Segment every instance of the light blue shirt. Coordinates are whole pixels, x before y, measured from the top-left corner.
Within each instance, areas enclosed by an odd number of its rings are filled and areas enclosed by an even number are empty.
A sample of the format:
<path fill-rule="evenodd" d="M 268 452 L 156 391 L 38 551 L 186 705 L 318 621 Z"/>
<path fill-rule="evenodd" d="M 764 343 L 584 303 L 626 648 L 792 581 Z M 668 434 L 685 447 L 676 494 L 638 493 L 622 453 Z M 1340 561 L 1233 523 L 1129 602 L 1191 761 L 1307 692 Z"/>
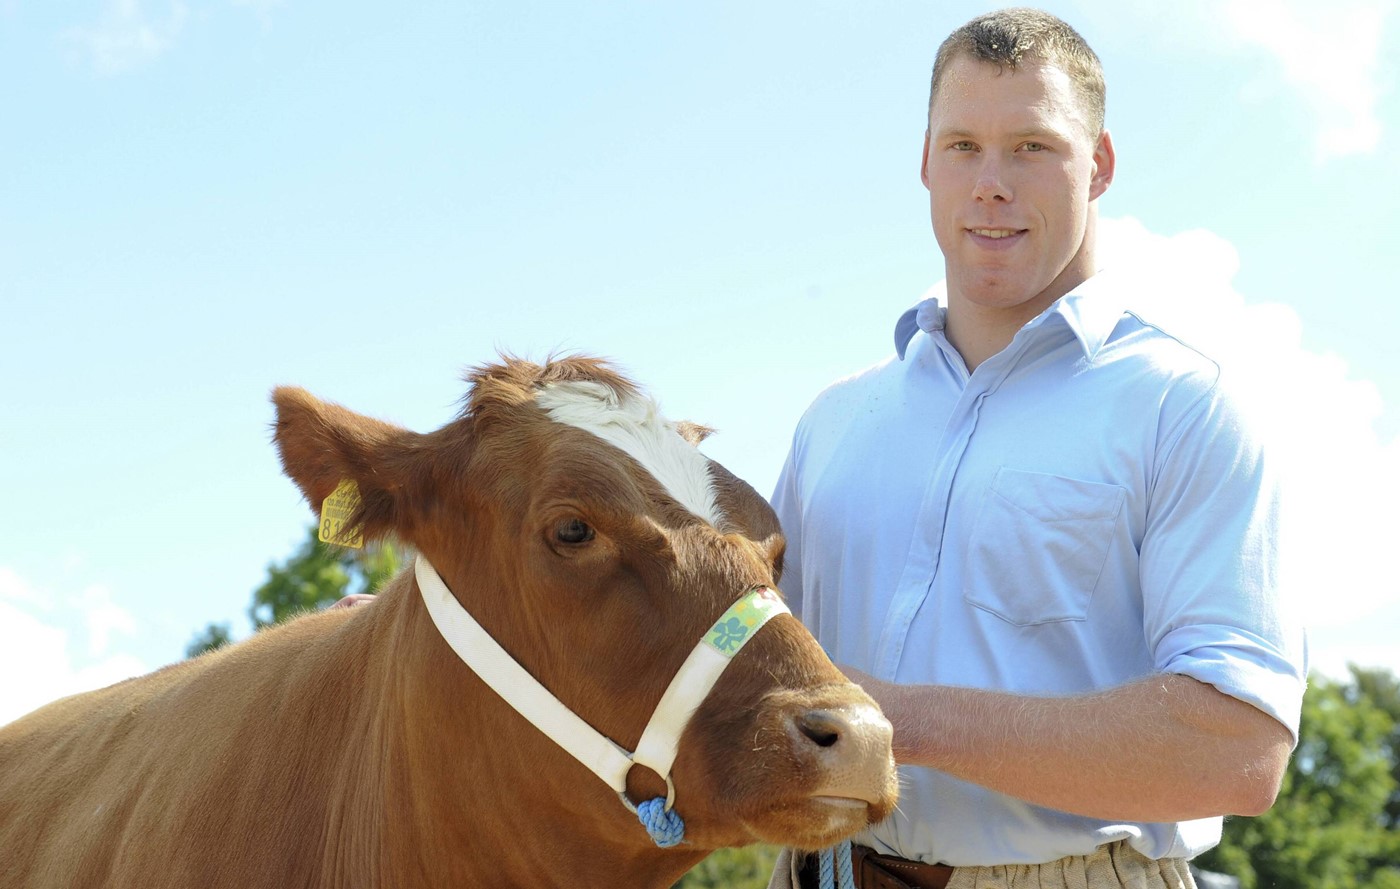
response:
<path fill-rule="evenodd" d="M 1092 279 L 1022 327 L 1008 347 L 970 372 L 943 332 L 944 307 L 930 299 L 904 314 L 896 329 L 897 356 L 831 386 L 816 399 L 799 424 L 773 500 L 790 543 L 782 583 L 786 597 L 837 664 L 851 664 L 889 682 L 942 684 L 1045 696 L 1075 695 L 1119 686 L 1157 672 L 1189 675 L 1272 715 L 1296 734 L 1306 673 L 1304 632 L 1281 602 L 1282 566 L 1277 547 L 1280 495 L 1276 474 L 1215 362 L 1128 311 L 1119 293 L 1101 277 Z M 861 840 L 888 855 L 956 865 L 1037 863 L 1089 852 L 1122 838 L 1148 857 L 1190 857 L 1219 842 L 1221 818 L 1153 824 L 1107 822 L 1034 806 L 926 768 L 902 766 L 900 810 Z"/>

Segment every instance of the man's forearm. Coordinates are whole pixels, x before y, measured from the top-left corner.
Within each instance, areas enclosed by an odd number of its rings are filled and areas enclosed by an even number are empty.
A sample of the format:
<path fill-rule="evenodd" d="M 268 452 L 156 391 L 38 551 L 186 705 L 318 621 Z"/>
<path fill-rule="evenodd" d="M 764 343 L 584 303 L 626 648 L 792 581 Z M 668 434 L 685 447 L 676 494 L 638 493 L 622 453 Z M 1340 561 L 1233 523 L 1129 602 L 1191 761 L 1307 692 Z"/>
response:
<path fill-rule="evenodd" d="M 1164 674 L 1100 693 L 1066 698 L 1032 697 L 944 686 L 905 686 L 882 682 L 853 669 L 846 671 L 875 697 L 893 724 L 895 755 L 900 763 L 927 766 L 1032 803 L 1097 818 L 1144 822 L 1176 821 L 1225 814 L 1256 814 L 1268 808 L 1276 795 L 1292 744 L 1288 729 L 1260 710 L 1186 676 Z"/>

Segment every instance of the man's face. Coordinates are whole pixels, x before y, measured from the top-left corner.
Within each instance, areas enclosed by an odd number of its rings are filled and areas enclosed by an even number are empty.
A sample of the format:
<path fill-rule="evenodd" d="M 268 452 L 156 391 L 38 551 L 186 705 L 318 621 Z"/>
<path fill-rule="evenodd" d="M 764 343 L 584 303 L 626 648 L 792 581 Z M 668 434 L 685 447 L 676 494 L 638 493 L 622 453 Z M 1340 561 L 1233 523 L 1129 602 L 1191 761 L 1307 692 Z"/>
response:
<path fill-rule="evenodd" d="M 937 241 L 945 256 L 950 301 L 962 300 L 995 312 L 1010 312 L 1023 322 L 1093 274 L 1093 223 L 1089 204 L 1107 190 L 1115 163 L 1108 133 L 1091 135 L 1068 75 L 1055 66 L 1033 61 L 1008 70 L 962 55 L 951 62 L 933 100 L 921 176 L 930 193 L 931 218 Z"/>

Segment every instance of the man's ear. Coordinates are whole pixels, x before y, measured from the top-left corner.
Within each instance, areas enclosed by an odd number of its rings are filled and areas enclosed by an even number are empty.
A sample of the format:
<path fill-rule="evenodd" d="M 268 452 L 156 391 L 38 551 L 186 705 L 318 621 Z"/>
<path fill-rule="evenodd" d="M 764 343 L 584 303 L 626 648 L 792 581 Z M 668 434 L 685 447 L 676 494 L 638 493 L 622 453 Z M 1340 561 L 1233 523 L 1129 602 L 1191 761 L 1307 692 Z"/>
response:
<path fill-rule="evenodd" d="M 921 159 L 920 176 L 922 182 L 926 189 L 931 189 L 930 179 L 928 171 L 929 154 L 931 141 L 930 131 L 926 128 Z"/>
<path fill-rule="evenodd" d="M 365 539 L 375 539 L 392 532 L 409 539 L 409 516 L 404 507 L 404 494 L 413 488 L 413 479 L 420 473 L 422 455 L 414 445 L 423 437 L 400 427 L 363 416 L 337 405 L 326 403 L 297 387 L 278 387 L 271 396 L 276 408 L 274 436 L 284 471 L 300 489 L 313 510 L 318 516 L 326 499 L 344 480 L 355 483 L 360 501 L 346 525 L 350 529 L 357 527 Z"/>
<path fill-rule="evenodd" d="M 1090 182 L 1090 200 L 1095 200 L 1107 191 L 1114 178 L 1116 159 L 1110 132 L 1105 129 L 1100 135 L 1095 145 L 1093 154 L 1094 168 Z"/>

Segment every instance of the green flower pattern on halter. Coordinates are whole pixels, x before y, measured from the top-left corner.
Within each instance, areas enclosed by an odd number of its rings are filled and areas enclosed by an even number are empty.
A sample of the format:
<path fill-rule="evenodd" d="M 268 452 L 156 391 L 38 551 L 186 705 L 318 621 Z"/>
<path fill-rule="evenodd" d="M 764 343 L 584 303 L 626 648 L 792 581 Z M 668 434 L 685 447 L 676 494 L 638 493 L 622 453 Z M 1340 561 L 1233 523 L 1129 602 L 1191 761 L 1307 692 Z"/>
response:
<path fill-rule="evenodd" d="M 775 615 L 789 611 L 771 588 L 760 586 L 751 590 L 731 606 L 718 620 L 706 635 L 704 641 L 717 652 L 727 658 L 732 658 L 753 635 L 755 631 Z"/>

